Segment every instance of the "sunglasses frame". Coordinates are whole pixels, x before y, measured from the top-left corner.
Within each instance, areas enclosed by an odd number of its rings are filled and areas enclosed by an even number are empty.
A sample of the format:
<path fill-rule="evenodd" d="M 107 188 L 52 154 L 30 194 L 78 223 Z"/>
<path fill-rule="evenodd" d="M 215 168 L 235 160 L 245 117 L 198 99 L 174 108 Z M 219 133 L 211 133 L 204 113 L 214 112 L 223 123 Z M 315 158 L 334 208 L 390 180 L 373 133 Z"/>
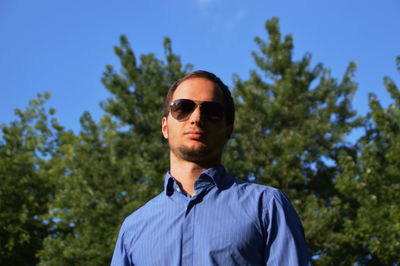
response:
<path fill-rule="evenodd" d="M 205 118 L 211 121 L 221 121 L 224 119 L 225 111 L 225 107 L 220 103 L 213 101 L 197 101 L 189 99 L 177 99 L 173 101 L 172 101 L 169 107 L 169 111 L 170 111 L 172 117 L 178 121 L 185 121 L 189 119 L 191 114 L 195 111 L 198 106 L 200 109 L 201 114 L 205 116 Z M 173 110 L 174 106 L 176 105 L 178 101 L 182 101 L 181 102 L 185 101 L 194 104 L 192 110 L 179 119 L 179 115 L 182 115 L 182 113 L 180 114 L 175 110 Z M 210 114 L 209 106 L 207 109 L 208 104 L 212 104 L 216 107 L 220 109 L 218 114 Z M 214 116 L 215 118 L 212 117 Z"/>

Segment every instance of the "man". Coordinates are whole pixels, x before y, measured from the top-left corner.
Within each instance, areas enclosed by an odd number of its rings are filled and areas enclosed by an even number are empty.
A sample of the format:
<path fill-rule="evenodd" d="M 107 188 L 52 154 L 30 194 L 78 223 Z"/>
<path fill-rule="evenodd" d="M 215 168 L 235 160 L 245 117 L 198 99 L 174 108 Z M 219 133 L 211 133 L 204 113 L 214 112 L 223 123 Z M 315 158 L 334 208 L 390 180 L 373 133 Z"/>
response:
<path fill-rule="evenodd" d="M 170 88 L 165 101 L 162 122 L 162 134 L 168 140 L 170 151 L 170 171 L 166 174 L 163 192 L 126 218 L 121 228 L 112 259 L 112 265 L 256 265 L 310 265 L 302 226 L 293 207 L 283 193 L 274 188 L 237 180 L 227 174 L 221 163 L 221 157 L 224 146 L 232 134 L 234 119 L 234 103 L 228 88 L 215 74 L 204 71 L 194 71 L 173 84 Z"/>

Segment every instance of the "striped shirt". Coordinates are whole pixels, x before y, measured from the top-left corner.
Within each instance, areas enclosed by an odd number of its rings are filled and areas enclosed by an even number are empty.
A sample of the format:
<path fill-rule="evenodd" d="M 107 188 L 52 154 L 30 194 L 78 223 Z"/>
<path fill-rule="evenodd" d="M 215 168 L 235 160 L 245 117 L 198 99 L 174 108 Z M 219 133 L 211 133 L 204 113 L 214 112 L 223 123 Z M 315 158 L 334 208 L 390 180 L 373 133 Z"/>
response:
<path fill-rule="evenodd" d="M 213 265 L 310 265 L 307 248 L 301 223 L 293 207 L 285 195 L 277 189 L 252 183 L 237 180 L 227 174 L 223 166 L 217 166 L 201 173 L 195 184 L 195 194 L 191 197 L 182 191 L 170 173 L 166 173 L 164 191 L 127 217 L 121 227 L 113 256 L 111 265 L 146 265 L 181 265 L 185 266 L 196 265 L 202 266 Z"/>

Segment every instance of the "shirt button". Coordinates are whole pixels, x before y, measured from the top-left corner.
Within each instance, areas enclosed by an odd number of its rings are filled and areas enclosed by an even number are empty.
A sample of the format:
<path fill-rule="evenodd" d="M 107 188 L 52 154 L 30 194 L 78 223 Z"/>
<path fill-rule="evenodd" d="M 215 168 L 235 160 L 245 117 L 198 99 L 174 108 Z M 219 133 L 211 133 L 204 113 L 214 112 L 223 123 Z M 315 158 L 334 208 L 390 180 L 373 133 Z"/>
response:
<path fill-rule="evenodd" d="M 176 191 L 179 192 L 181 191 L 180 188 L 177 188 Z"/>

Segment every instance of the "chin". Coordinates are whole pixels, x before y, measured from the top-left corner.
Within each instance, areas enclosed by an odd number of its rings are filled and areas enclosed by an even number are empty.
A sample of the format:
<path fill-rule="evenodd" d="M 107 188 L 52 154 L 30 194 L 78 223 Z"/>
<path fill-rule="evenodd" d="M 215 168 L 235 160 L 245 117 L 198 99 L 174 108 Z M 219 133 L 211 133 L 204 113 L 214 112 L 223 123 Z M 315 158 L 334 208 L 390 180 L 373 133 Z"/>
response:
<path fill-rule="evenodd" d="M 207 159 L 212 154 L 210 149 L 207 146 L 203 145 L 195 145 L 198 147 L 186 147 L 186 146 L 178 148 L 178 151 L 181 158 L 188 161 L 202 161 Z"/>

